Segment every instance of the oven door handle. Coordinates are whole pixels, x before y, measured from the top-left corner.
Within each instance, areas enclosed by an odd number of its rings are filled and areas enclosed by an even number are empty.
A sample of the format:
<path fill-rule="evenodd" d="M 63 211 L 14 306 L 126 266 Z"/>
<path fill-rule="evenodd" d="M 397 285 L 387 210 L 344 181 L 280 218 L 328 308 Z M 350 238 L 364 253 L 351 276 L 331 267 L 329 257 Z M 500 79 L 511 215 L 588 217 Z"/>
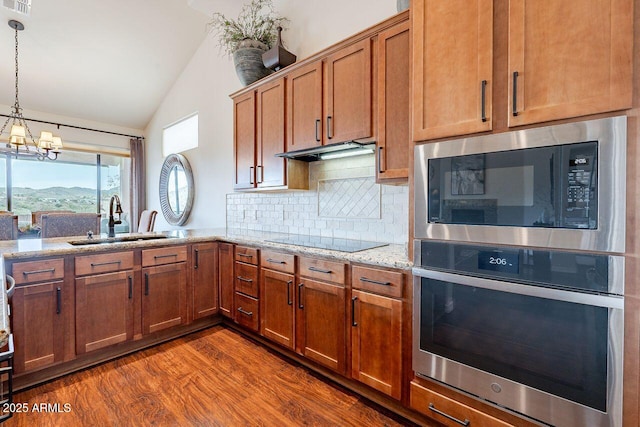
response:
<path fill-rule="evenodd" d="M 497 280 L 438 271 L 413 267 L 412 271 L 413 275 L 417 277 L 426 278 L 479 288 L 554 300 L 615 309 L 623 309 L 624 305 L 624 298 L 620 296 L 608 295 L 602 295 L 556 289 Z"/>

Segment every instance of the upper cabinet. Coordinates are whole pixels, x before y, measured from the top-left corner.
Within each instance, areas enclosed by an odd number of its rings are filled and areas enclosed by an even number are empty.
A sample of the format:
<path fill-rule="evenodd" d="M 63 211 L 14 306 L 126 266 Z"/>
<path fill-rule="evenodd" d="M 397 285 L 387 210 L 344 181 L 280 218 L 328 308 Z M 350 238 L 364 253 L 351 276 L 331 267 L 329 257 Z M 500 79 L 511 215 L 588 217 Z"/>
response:
<path fill-rule="evenodd" d="M 322 145 L 323 128 L 322 101 L 323 64 L 320 60 L 300 68 L 290 73 L 287 77 L 287 144 L 286 151 L 292 151 L 311 148 Z"/>
<path fill-rule="evenodd" d="M 413 0 L 412 5 L 413 61 L 413 141 L 419 141 L 492 130 L 491 118 L 492 112 L 491 95 L 493 80 L 493 0 L 454 0 L 450 1 L 428 0 Z"/>
<path fill-rule="evenodd" d="M 409 22 L 405 21 L 378 34 L 377 72 L 377 135 L 376 182 L 396 181 L 408 181 L 408 175 L 410 144 L 410 35 Z"/>
<path fill-rule="evenodd" d="M 617 110 L 631 108 L 633 22 L 633 0 L 607 0 L 539 1 L 510 0 L 509 5 L 509 47 L 508 58 L 511 83 L 509 87 L 509 126 L 514 126 Z"/>
<path fill-rule="evenodd" d="M 525 125 L 625 109 L 631 107 L 632 77 L 633 0 L 573 0 L 561 2 L 550 0 L 527 1 L 515 0 L 494 5 L 491 0 L 463 1 L 414 0 L 412 5 L 413 63 L 413 109 L 412 140 L 417 141 L 464 135 Z"/>
<path fill-rule="evenodd" d="M 368 38 L 346 47 L 327 57 L 325 61 L 326 65 L 326 83 L 324 88 L 325 108 L 326 114 L 324 120 L 325 129 L 323 141 L 327 144 L 368 138 L 372 136 L 372 93 L 371 42 Z"/>
<path fill-rule="evenodd" d="M 255 187 L 255 175 L 256 153 L 255 146 L 256 142 L 255 109 L 255 91 L 250 91 L 233 99 L 234 109 L 234 152 L 235 166 L 234 189 L 246 189 Z"/>
<path fill-rule="evenodd" d="M 285 159 L 274 156 L 285 151 L 285 82 L 282 78 L 257 88 L 257 146 L 256 183 L 257 187 L 267 187 L 282 186 L 286 184 Z"/>

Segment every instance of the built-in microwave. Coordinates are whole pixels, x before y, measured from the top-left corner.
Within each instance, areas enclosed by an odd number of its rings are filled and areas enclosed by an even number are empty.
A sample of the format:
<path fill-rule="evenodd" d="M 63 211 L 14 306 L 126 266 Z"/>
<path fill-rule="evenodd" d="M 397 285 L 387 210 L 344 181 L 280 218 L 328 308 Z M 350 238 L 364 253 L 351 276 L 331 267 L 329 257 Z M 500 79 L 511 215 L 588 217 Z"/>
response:
<path fill-rule="evenodd" d="M 623 253 L 625 246 L 626 137 L 626 117 L 621 116 L 426 144 L 415 147 L 415 238 L 432 239 L 553 248 Z"/>

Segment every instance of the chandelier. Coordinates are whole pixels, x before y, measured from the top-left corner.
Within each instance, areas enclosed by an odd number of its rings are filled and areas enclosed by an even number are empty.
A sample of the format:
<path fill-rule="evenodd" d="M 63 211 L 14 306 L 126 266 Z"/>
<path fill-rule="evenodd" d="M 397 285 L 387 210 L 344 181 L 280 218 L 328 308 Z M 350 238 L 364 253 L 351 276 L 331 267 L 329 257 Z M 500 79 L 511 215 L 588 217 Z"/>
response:
<path fill-rule="evenodd" d="M 40 137 L 37 141 L 33 138 L 31 131 L 26 123 L 19 103 L 18 80 L 18 31 L 24 30 L 24 26 L 21 22 L 14 20 L 9 20 L 8 25 L 15 30 L 15 101 L 10 114 L 0 130 L 1 136 L 11 121 L 11 125 L 9 137 L 4 146 L 0 146 L 0 153 L 6 154 L 16 157 L 31 157 L 40 160 L 56 160 L 62 146 L 62 142 L 61 138 L 52 134 L 52 132 L 42 131 Z"/>

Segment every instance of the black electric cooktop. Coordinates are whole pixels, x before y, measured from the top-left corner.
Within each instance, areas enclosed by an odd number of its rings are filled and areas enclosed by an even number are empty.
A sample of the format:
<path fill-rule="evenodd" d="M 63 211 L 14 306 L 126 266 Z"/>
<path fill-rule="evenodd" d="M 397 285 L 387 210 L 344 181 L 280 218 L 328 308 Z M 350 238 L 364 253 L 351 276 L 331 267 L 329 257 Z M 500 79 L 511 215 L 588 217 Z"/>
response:
<path fill-rule="evenodd" d="M 289 235 L 286 237 L 266 240 L 270 242 L 288 244 L 314 248 L 325 249 L 351 253 L 389 245 L 386 243 L 349 239 L 301 235 Z"/>

